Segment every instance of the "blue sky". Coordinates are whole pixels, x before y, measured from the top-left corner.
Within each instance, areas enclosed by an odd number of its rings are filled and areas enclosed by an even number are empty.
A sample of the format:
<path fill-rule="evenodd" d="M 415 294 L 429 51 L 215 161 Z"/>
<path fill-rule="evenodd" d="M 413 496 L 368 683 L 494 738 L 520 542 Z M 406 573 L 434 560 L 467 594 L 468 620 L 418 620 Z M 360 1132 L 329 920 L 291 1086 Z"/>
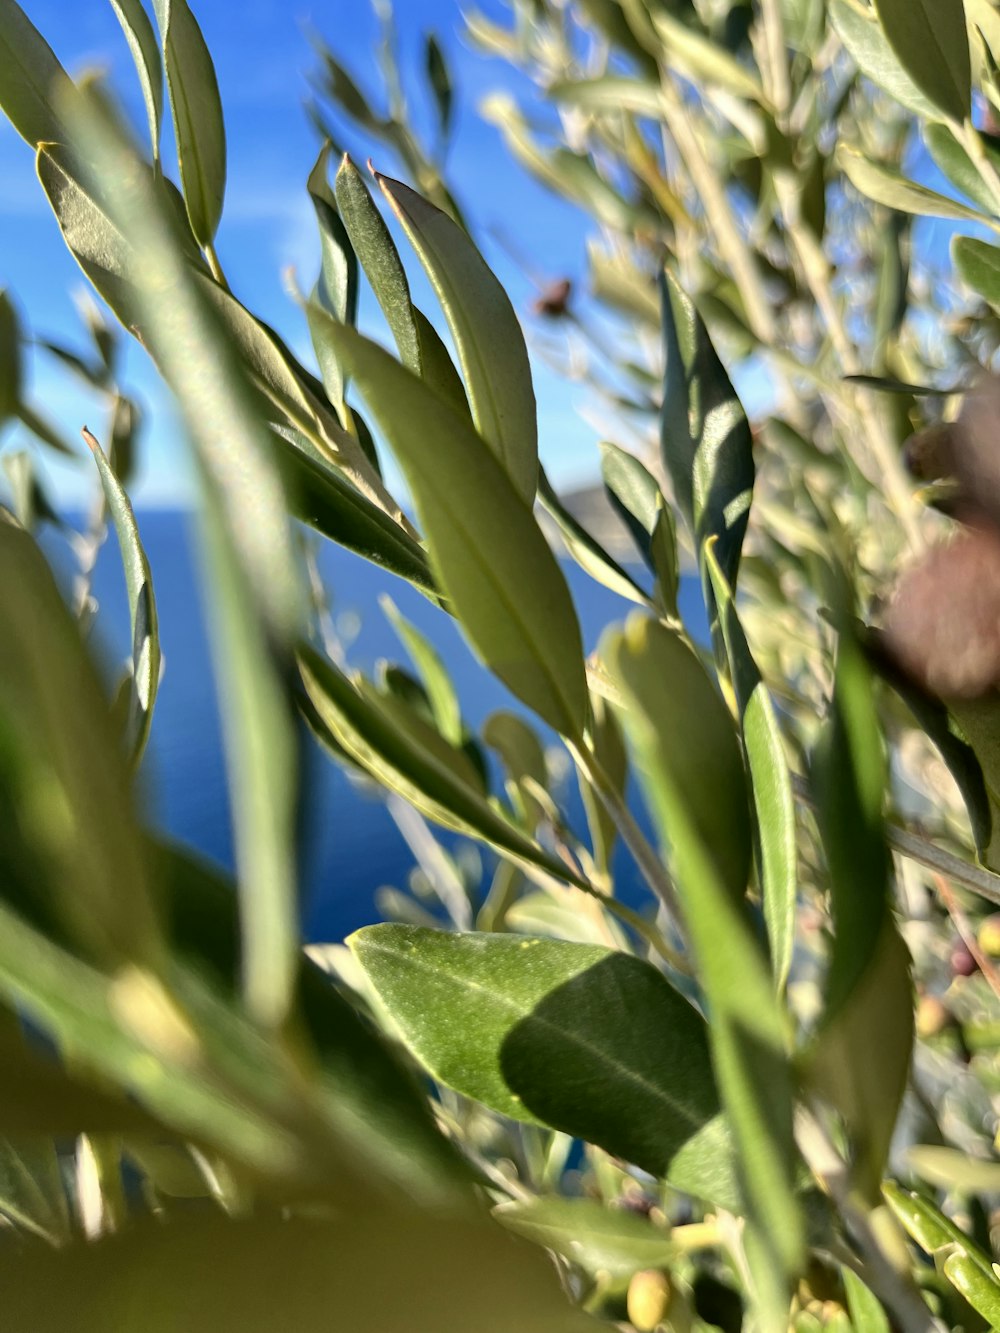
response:
<path fill-rule="evenodd" d="M 216 61 L 229 138 L 229 178 L 218 248 L 228 279 L 242 299 L 304 354 L 309 347 L 303 321 L 284 288 L 282 272 L 292 266 L 302 287 L 310 287 L 319 264 L 315 225 L 304 183 L 320 145 L 302 108 L 314 59 L 307 34 L 316 30 L 366 89 L 380 89 L 374 54 L 378 28 L 368 0 L 329 0 L 324 4 L 285 4 L 278 0 L 191 0 Z M 451 178 L 490 262 L 523 315 L 536 289 L 493 238 L 499 227 L 545 276 L 583 278 L 588 219 L 532 181 L 504 150 L 497 130 L 479 119 L 475 107 L 484 94 L 500 88 L 531 92 L 514 72 L 470 49 L 462 37 L 458 0 L 395 0 L 404 71 L 421 71 L 423 34 L 433 29 L 446 51 L 458 89 L 457 128 L 450 158 Z M 86 286 L 65 248 L 34 175 L 32 153 L 4 120 L 0 126 L 0 284 L 9 288 L 32 334 L 85 345 L 72 297 Z M 72 75 L 96 68 L 105 72 L 138 127 L 145 128 L 144 112 L 128 49 L 110 4 L 97 0 L 21 0 L 27 12 Z M 141 349 L 130 344 L 123 379 L 146 408 L 145 466 L 136 491 L 140 504 L 164 506 L 183 502 L 189 491 L 185 452 L 171 408 Z M 569 485 L 597 474 L 596 433 L 577 413 L 586 392 L 566 383 L 533 355 L 543 461 L 557 482 Z M 72 440 L 84 423 L 101 429 L 101 409 L 70 375 L 39 353 L 32 358 L 31 401 Z M 64 501 L 82 496 L 93 481 L 82 453 L 79 467 L 62 466 L 45 450 L 41 474 Z M 478 8 L 497 21 L 507 19 L 500 0 L 482 0 Z M 21 444 L 21 427 L 7 425 L 0 447 Z M 421 79 L 412 80 L 417 115 L 428 114 L 420 107 Z M 362 320 L 377 334 L 370 303 L 362 308 Z M 381 154 L 375 164 L 392 174 L 397 164 Z"/>

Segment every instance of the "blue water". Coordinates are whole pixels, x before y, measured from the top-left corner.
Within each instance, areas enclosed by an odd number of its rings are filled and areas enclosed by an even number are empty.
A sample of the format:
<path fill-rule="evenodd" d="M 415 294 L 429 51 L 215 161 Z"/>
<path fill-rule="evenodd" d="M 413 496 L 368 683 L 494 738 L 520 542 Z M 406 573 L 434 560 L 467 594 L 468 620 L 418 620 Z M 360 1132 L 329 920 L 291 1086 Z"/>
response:
<path fill-rule="evenodd" d="M 150 742 L 140 779 L 146 820 L 222 865 L 232 867 L 233 851 L 218 712 L 196 573 L 197 554 L 192 521 L 183 513 L 152 511 L 139 514 L 140 531 L 152 567 L 165 665 Z M 373 898 L 380 886 L 404 887 L 415 860 L 381 799 L 363 791 L 316 746 L 309 745 L 304 793 L 305 817 L 301 858 L 304 931 L 310 940 L 333 940 L 380 918 Z M 454 621 L 405 583 L 327 542 L 319 564 L 338 619 L 357 621 L 357 634 L 349 648 L 350 663 L 372 673 L 379 657 L 406 665 L 406 655 L 378 606 L 379 594 L 388 592 L 406 616 L 434 641 L 453 675 L 467 722 L 474 728 L 498 707 L 525 711 L 473 657 Z M 121 664 L 129 652 L 128 612 L 118 551 L 111 533 L 95 570 L 94 591 L 100 603 L 99 649 L 109 663 Z M 569 562 L 563 566 L 576 602 L 587 651 L 592 650 L 605 626 L 624 617 L 632 606 L 595 583 Z M 704 629 L 704 613 L 696 580 L 684 580 L 681 611 L 696 634 Z M 575 779 L 571 775 L 558 792 L 572 828 L 586 828 Z M 643 896 L 627 856 L 619 849 L 619 892 L 628 900 L 641 901 Z M 484 848 L 484 864 L 493 858 Z"/>

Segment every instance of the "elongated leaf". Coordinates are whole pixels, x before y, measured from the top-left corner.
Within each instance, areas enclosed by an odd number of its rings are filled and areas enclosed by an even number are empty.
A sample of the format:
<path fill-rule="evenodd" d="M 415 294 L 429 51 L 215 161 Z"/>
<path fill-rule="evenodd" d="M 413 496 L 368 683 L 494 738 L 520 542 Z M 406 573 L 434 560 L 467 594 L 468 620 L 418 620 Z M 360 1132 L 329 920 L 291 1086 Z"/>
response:
<path fill-rule="evenodd" d="M 903 67 L 916 85 L 945 115 L 960 122 L 969 116 L 971 108 L 971 64 L 963 0 L 874 0 L 874 6 L 887 40 Z"/>
<path fill-rule="evenodd" d="M 117 226 L 137 256 L 135 302 L 142 313 L 145 337 L 178 400 L 195 448 L 205 508 L 202 536 L 211 574 L 217 671 L 227 683 L 221 693 L 243 907 L 245 981 L 248 1001 L 263 1021 L 283 1020 L 290 1000 L 298 933 L 294 859 L 294 791 L 296 779 L 296 740 L 283 677 L 287 668 L 278 655 L 294 636 L 304 603 L 272 441 L 259 412 L 259 401 L 219 320 L 207 299 L 148 178 L 97 102 L 88 97 L 77 107 L 98 177 L 114 207 Z"/>
<path fill-rule="evenodd" d="M 879 1301 L 863 1282 L 845 1265 L 841 1269 L 852 1326 L 856 1333 L 890 1333 L 889 1321 Z"/>
<path fill-rule="evenodd" d="M 65 1244 L 70 1238 L 70 1223 L 58 1162 L 53 1142 L 48 1139 L 34 1137 L 17 1141 L 0 1138 L 0 1211 L 18 1226 L 53 1245 Z"/>
<path fill-rule="evenodd" d="M 460 746 L 463 740 L 463 727 L 460 705 L 453 684 L 437 651 L 428 639 L 410 622 L 406 620 L 388 596 L 380 598 L 380 605 L 408 652 L 427 692 L 436 724 L 444 737 L 453 745 Z"/>
<path fill-rule="evenodd" d="M 212 244 L 222 214 L 226 175 L 226 147 L 222 108 L 214 65 L 198 23 L 186 0 L 154 0 L 172 113 L 183 192 L 192 231 L 202 247 Z"/>
<path fill-rule="evenodd" d="M 1000 1327 L 1000 1285 L 995 1276 L 988 1278 L 975 1263 L 970 1260 L 964 1248 L 959 1248 L 946 1257 L 943 1264 L 943 1273 L 956 1289 L 975 1310 L 987 1321 L 990 1328 Z"/>
<path fill-rule="evenodd" d="M 658 83 L 617 75 L 603 75 L 592 79 L 572 80 L 559 80 L 548 87 L 548 95 L 559 101 L 591 110 L 628 111 L 657 120 L 663 116 L 663 100 Z"/>
<path fill-rule="evenodd" d="M 877 20 L 868 8 L 863 8 L 853 0 L 829 0 L 829 14 L 834 29 L 864 75 L 907 109 L 924 118 L 938 119 L 941 114 L 937 106 L 920 90 L 900 63 Z"/>
<path fill-rule="evenodd" d="M 71 1327 L 78 1333 L 133 1329 L 140 1318 L 145 1333 L 209 1333 L 226 1327 L 249 1333 L 265 1333 L 280 1322 L 299 1333 L 322 1333 L 334 1318 L 346 1328 L 393 1333 L 432 1328 L 437 1333 L 467 1333 L 472 1310 L 481 1333 L 583 1333 L 601 1326 L 568 1304 L 549 1262 L 484 1219 L 440 1217 L 413 1209 L 385 1209 L 360 1193 L 346 1196 L 336 1224 L 266 1219 L 238 1222 L 202 1215 L 176 1225 L 149 1223 L 92 1245 L 73 1245 L 58 1253 L 41 1248 L 3 1260 L 2 1276 L 11 1326 L 48 1333 Z"/>
<path fill-rule="evenodd" d="M 788 1060 L 785 1021 L 774 994 L 772 978 L 741 908 L 749 851 L 745 782 L 731 718 L 693 654 L 666 626 L 635 613 L 622 631 L 608 631 L 599 652 L 626 701 L 622 721 L 636 750 L 646 793 L 664 843 L 669 847 L 682 908 L 712 1019 L 709 1031 L 720 1094 L 736 1141 L 760 1317 L 765 1327 L 776 1329 L 787 1326 L 788 1290 L 803 1260 L 803 1225 L 793 1187 L 797 1161 L 792 1126 L 793 1085 Z"/>
<path fill-rule="evenodd" d="M 128 744 L 134 766 L 139 764 L 148 738 L 160 675 L 161 658 L 157 612 L 150 566 L 144 550 L 130 499 L 96 439 L 88 431 L 85 436 L 94 456 L 108 508 L 118 538 L 125 575 L 132 635 L 132 677 L 128 721 Z"/>
<path fill-rule="evenodd" d="M 17 415 L 21 399 L 22 383 L 21 330 L 16 310 L 7 291 L 3 289 L 0 293 L 0 427 L 9 418 Z"/>
<path fill-rule="evenodd" d="M 480 934 L 454 935 L 400 924 L 361 929 L 347 941 L 413 1053 L 437 1079 L 513 1118 L 544 1123 L 591 1142 L 683 1187 L 716 1199 L 732 1194 L 704 1021 L 649 963 L 604 948 L 542 939 Z"/>
<path fill-rule="evenodd" d="M 867 158 L 857 151 L 842 144 L 837 149 L 836 162 L 860 193 L 885 206 L 907 213 L 983 223 L 993 225 L 990 218 L 977 210 L 909 180 L 893 168 Z"/>
<path fill-rule="evenodd" d="M 341 325 L 327 331 L 376 417 L 407 478 L 427 538 L 434 572 L 478 654 L 518 697 L 564 735 L 580 735 L 586 706 L 586 685 L 579 628 L 566 583 L 530 509 L 495 456 L 464 418 L 374 343 Z"/>
<path fill-rule="evenodd" d="M 883 1183 L 882 1192 L 892 1211 L 910 1236 L 929 1255 L 936 1256 L 940 1251 L 959 1246 L 985 1277 L 994 1278 L 991 1258 L 970 1241 L 968 1236 L 929 1199 L 921 1194 L 904 1189 L 894 1182 L 888 1180 Z"/>
<path fill-rule="evenodd" d="M 327 180 L 327 167 L 331 146 L 328 142 L 322 148 L 307 182 L 319 229 L 321 246 L 321 275 L 312 298 L 339 322 L 356 323 L 358 292 L 358 263 Z M 336 357 L 330 354 L 322 338 L 314 335 L 313 342 L 326 391 L 342 422 L 346 424 L 343 377 Z"/>
<path fill-rule="evenodd" d="M 665 57 L 668 63 L 676 63 L 687 73 L 699 81 L 718 86 L 739 97 L 762 101 L 763 95 L 760 83 L 750 70 L 728 53 L 723 45 L 706 37 L 664 10 L 656 10 L 653 16 L 656 30 L 663 44 Z"/>
<path fill-rule="evenodd" d="M 547 791 L 549 783 L 545 753 L 541 741 L 529 725 L 518 715 L 504 711 L 496 711 L 487 718 L 481 729 L 482 737 L 486 744 L 500 755 L 508 780 L 507 787 L 513 803 L 523 814 L 529 828 L 534 829 L 545 813 L 530 786 L 535 783 L 543 791 Z"/>
<path fill-rule="evenodd" d="M 643 558 L 656 577 L 661 598 L 666 611 L 676 618 L 679 571 L 676 535 L 672 511 L 667 506 L 656 480 L 636 457 L 608 442 L 601 442 L 602 474 L 606 492 L 613 507 L 629 529 Z"/>
<path fill-rule="evenodd" d="M 797 890 L 797 855 L 795 816 L 790 775 L 774 706 L 748 646 L 730 589 L 716 560 L 713 545 L 705 552 L 716 600 L 732 683 L 740 716 L 742 737 L 756 817 L 755 848 L 775 984 L 779 992 L 783 989 L 789 973 L 793 949 Z"/>
<path fill-rule="evenodd" d="M 629 600 L 645 606 L 649 605 L 649 598 L 630 576 L 565 507 L 552 487 L 543 469 L 539 468 L 538 492 L 542 506 L 555 522 L 568 551 L 577 563 L 596 581 Z"/>
<path fill-rule="evenodd" d="M 142 89 L 149 126 L 150 140 L 154 162 L 159 160 L 160 132 L 163 110 L 163 66 L 156 33 L 141 0 L 109 0 L 122 27 L 134 61 Z"/>
<path fill-rule="evenodd" d="M 673 485 L 676 501 L 690 528 L 699 551 L 710 537 L 717 537 L 717 561 L 731 587 L 736 586 L 742 544 L 748 520 L 755 474 L 750 428 L 741 405 L 694 306 L 669 273 L 664 271 L 661 290 L 665 363 L 665 377 L 661 424 L 661 447 L 664 464 Z"/>
<path fill-rule="evenodd" d="M 43 142 L 67 141 L 61 112 L 56 108 L 69 86 L 69 79 L 50 47 L 28 18 L 16 0 L 3 0 L 0 4 L 0 105 L 18 133 L 34 148 Z"/>
<path fill-rule="evenodd" d="M 455 341 L 477 430 L 498 458 L 516 490 L 529 503 L 533 502 L 537 479 L 537 430 L 534 392 L 523 334 L 510 301 L 463 228 L 447 215 L 400 182 L 378 174 L 378 182 L 400 220 L 433 285 Z"/>
<path fill-rule="evenodd" d="M 600 695 L 592 691 L 590 733 L 594 755 L 610 782 L 613 790 L 625 800 L 628 775 L 628 756 L 621 727 L 613 710 Z M 599 796 L 581 772 L 579 778 L 581 795 L 591 836 L 594 858 L 599 871 L 605 875 L 610 874 L 612 853 L 618 834 L 618 825 Z"/>
<path fill-rule="evenodd" d="M 1000 1163 L 979 1157 L 971 1157 L 953 1148 L 931 1145 L 917 1145 L 907 1150 L 907 1162 L 915 1174 L 921 1178 L 944 1190 L 973 1194 L 995 1192 L 1000 1185 Z"/>
<path fill-rule="evenodd" d="M 931 124 L 924 127 L 923 136 L 931 156 L 937 166 L 956 188 L 975 203 L 988 214 L 997 214 L 1000 209 L 1000 199 L 983 179 L 978 169 L 950 128 L 940 124 Z M 985 155 L 995 171 L 1000 167 L 1000 149 L 985 136 L 981 136 Z"/>
<path fill-rule="evenodd" d="M 954 237 L 952 244 L 952 258 L 963 281 L 994 308 L 1000 309 L 1000 248 L 978 239 L 969 237 Z"/>
<path fill-rule="evenodd" d="M 815 1085 L 843 1117 L 853 1149 L 852 1183 L 874 1207 L 879 1201 L 881 1184 L 898 1112 L 907 1084 L 913 1043 L 914 1023 L 909 954 L 893 922 L 888 918 L 867 966 L 848 998 L 822 1031 L 809 1055 L 810 1077 Z"/>
<path fill-rule="evenodd" d="M 552 858 L 485 799 L 481 785 L 471 786 L 461 777 L 463 752 L 450 747 L 427 726 L 420 734 L 412 723 L 407 731 L 394 724 L 370 691 L 361 693 L 338 669 L 309 648 L 301 651 L 302 677 L 308 699 L 325 732 L 340 750 L 384 785 L 404 796 L 420 811 L 438 823 L 482 839 L 511 856 L 540 867 L 560 879 L 586 887 L 565 865 Z"/>
<path fill-rule="evenodd" d="M 667 1266 L 676 1253 L 668 1233 L 636 1215 L 589 1199 L 551 1197 L 498 1205 L 493 1214 L 506 1228 L 590 1270 L 617 1276 L 628 1276 L 637 1270 Z"/>
<path fill-rule="evenodd" d="M 31 916 L 45 920 L 92 956 L 111 963 L 152 958 L 158 952 L 159 928 L 152 893 L 132 821 L 127 771 L 117 748 L 107 704 L 93 668 L 81 644 L 76 625 L 37 546 L 28 534 L 5 518 L 0 520 L 0 757 L 0 820 L 3 824 L 0 883 L 6 900 Z"/>
<path fill-rule="evenodd" d="M 451 76 L 443 50 L 434 34 L 428 34 L 425 44 L 425 65 L 428 82 L 434 94 L 441 137 L 446 141 L 451 130 L 454 92 Z"/>

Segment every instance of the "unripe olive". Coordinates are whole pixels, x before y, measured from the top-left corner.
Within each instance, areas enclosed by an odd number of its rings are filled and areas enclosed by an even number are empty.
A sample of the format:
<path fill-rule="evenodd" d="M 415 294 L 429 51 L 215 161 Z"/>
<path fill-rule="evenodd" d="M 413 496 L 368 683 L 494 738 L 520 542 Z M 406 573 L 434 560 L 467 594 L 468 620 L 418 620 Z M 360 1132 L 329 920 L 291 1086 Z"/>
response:
<path fill-rule="evenodd" d="M 1000 913 L 995 913 L 981 921 L 977 937 L 978 944 L 983 953 L 990 957 L 1000 957 Z"/>
<path fill-rule="evenodd" d="M 630 1321 L 639 1333 L 650 1333 L 666 1318 L 670 1304 L 672 1291 L 669 1276 L 661 1270 L 650 1269 L 638 1272 L 631 1278 L 627 1298 L 627 1310 Z"/>
<path fill-rule="evenodd" d="M 915 1028 L 918 1037 L 925 1040 L 938 1035 L 948 1027 L 952 1017 L 949 1009 L 939 997 L 930 995 L 922 995 L 918 1003 L 915 1018 Z"/>

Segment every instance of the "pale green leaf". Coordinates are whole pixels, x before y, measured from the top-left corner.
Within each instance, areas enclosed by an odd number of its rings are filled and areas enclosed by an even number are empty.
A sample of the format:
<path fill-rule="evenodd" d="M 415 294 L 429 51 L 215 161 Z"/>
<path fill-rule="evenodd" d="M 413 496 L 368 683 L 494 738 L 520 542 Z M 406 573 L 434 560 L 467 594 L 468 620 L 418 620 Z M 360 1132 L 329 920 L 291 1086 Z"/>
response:
<path fill-rule="evenodd" d="M 444 738 L 453 745 L 460 746 L 463 741 L 463 727 L 460 705 L 453 684 L 441 658 L 434 646 L 415 626 L 402 615 L 389 597 L 385 595 L 380 598 L 380 605 L 409 654 L 426 690 L 436 724 Z"/>
<path fill-rule="evenodd" d="M 592 79 L 558 80 L 549 86 L 547 93 L 558 101 L 589 110 L 621 112 L 626 111 L 657 120 L 663 116 L 663 102 L 658 83 L 617 75 L 603 75 Z"/>
<path fill-rule="evenodd" d="M 157 35 L 141 0 L 109 0 L 122 28 L 136 67 L 142 89 L 149 127 L 150 140 L 154 161 L 159 160 L 160 132 L 163 109 L 163 67 Z"/>
<path fill-rule="evenodd" d="M 651 605 L 649 598 L 626 571 L 601 545 L 566 508 L 549 482 L 544 470 L 539 466 L 538 492 L 541 505 L 554 521 L 569 554 L 593 579 L 617 594 L 643 606 Z"/>
<path fill-rule="evenodd" d="M 961 122 L 971 114 L 971 63 L 963 0 L 874 0 L 874 7 L 889 44 L 914 84 L 947 116 Z"/>
<path fill-rule="evenodd" d="M 763 92 L 758 76 L 728 53 L 723 44 L 709 38 L 663 9 L 657 9 L 653 15 L 654 26 L 663 44 L 664 56 L 668 64 L 676 64 L 684 72 L 698 81 L 717 86 L 739 97 L 763 102 Z"/>
<path fill-rule="evenodd" d="M 890 1326 L 888 1318 L 879 1300 L 850 1268 L 845 1265 L 840 1268 L 845 1289 L 851 1322 L 856 1333 L 890 1333 Z"/>
<path fill-rule="evenodd" d="M 863 74 L 907 109 L 924 118 L 939 119 L 940 112 L 934 103 L 925 96 L 899 62 L 880 25 L 867 6 L 863 7 L 854 0 L 829 0 L 829 12 L 832 26 Z"/>
<path fill-rule="evenodd" d="M 602 1272 L 615 1276 L 628 1276 L 641 1269 L 667 1267 L 676 1254 L 668 1232 L 629 1212 L 591 1199 L 548 1197 L 522 1202 L 503 1203 L 494 1209 L 493 1216 L 510 1230 L 593 1272 Z"/>
<path fill-rule="evenodd" d="M 904 212 L 922 216 L 930 216 L 995 225 L 991 218 L 966 205 L 948 198 L 908 179 L 892 167 L 873 161 L 854 149 L 841 144 L 836 151 L 836 163 L 845 173 L 853 186 L 863 195 L 884 206 Z"/>
<path fill-rule="evenodd" d="M 68 76 L 47 43 L 14 0 L 0 0 L 0 106 L 18 132 L 33 148 L 44 142 L 66 141 L 66 129 L 58 104 L 70 86 Z"/>

